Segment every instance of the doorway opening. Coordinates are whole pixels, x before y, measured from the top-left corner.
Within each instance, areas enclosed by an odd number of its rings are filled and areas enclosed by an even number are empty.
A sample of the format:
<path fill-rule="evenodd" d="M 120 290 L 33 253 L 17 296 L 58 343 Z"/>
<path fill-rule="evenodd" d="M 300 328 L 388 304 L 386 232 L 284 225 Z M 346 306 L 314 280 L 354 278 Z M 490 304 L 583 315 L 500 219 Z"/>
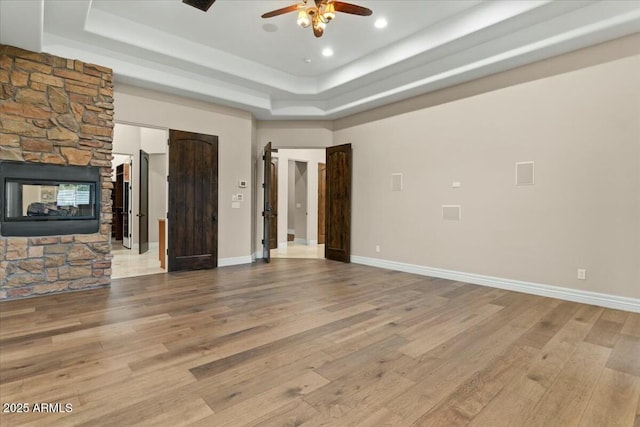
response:
<path fill-rule="evenodd" d="M 168 130 L 116 123 L 114 127 L 113 149 L 112 228 L 111 240 L 113 257 L 112 262 L 112 278 L 132 277 L 166 272 L 163 261 L 163 254 L 166 244 L 167 180 L 167 142 Z"/>
<path fill-rule="evenodd" d="M 325 176 L 319 172 L 324 169 L 325 155 L 325 149 L 280 149 L 272 154 L 272 161 L 274 172 L 271 179 L 274 192 L 277 196 L 272 198 L 273 204 L 277 207 L 271 229 L 272 240 L 270 253 L 272 258 L 324 258 L 324 202 Z"/>

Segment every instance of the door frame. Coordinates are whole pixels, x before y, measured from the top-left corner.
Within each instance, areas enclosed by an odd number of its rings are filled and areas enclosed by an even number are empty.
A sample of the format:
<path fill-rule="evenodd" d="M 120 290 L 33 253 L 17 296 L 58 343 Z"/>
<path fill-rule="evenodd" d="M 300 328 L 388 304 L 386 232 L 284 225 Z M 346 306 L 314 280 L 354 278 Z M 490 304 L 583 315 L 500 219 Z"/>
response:
<path fill-rule="evenodd" d="M 117 120 L 113 122 L 117 124 L 141 128 L 160 130 L 164 131 L 166 136 L 167 149 L 165 153 L 165 195 L 164 199 L 165 221 L 165 248 L 168 248 L 169 241 L 168 230 L 168 222 L 166 216 L 169 206 L 169 188 L 168 184 L 169 156 L 168 144 L 169 136 L 169 128 L 160 126 L 136 122 L 129 122 Z M 129 224 L 130 246 L 131 253 L 137 253 L 135 250 L 134 240 L 133 219 L 138 212 L 134 205 L 133 191 L 134 187 L 133 179 L 137 173 L 134 154 L 112 151 L 112 154 L 118 154 L 130 156 L 130 186 L 132 187 L 129 191 L 129 200 L 130 214 Z M 167 273 L 169 269 L 165 268 L 162 273 Z"/>
<path fill-rule="evenodd" d="M 128 220 L 128 227 L 127 231 L 128 235 L 126 245 L 125 243 L 125 239 L 123 236 L 123 247 L 128 249 L 133 250 L 133 225 L 132 221 L 133 213 L 133 176 L 132 176 L 134 169 L 133 160 L 134 162 L 134 155 L 129 153 L 116 152 L 112 152 L 112 155 L 116 155 L 125 156 L 129 158 L 126 162 L 129 166 L 129 181 L 127 181 L 129 189 L 127 193 L 128 197 L 127 203 L 129 212 L 127 213 L 129 217 Z M 113 160 L 112 162 L 112 168 L 115 172 L 116 168 L 113 165 Z M 111 190 L 114 192 L 115 188 Z M 113 221 L 111 225 L 113 228 Z"/>
<path fill-rule="evenodd" d="M 255 258 L 264 258 L 264 251 L 261 237 L 264 238 L 264 219 L 260 228 L 259 220 L 261 216 L 262 209 L 256 209 L 256 232 L 254 236 L 257 244 L 256 248 L 261 248 L 255 252 Z M 264 161 L 262 158 L 266 145 L 259 149 L 257 165 L 255 187 L 259 189 L 264 187 Z M 272 144 L 272 149 L 281 150 L 322 150 L 323 154 L 323 160 L 318 160 L 318 165 L 324 164 L 326 167 L 326 156 L 327 150 L 335 146 L 323 147 L 321 146 L 307 147 L 273 146 Z M 313 198 L 318 199 L 318 188 L 311 192 L 309 182 L 307 182 L 307 208 L 310 207 L 309 199 Z M 310 215 L 307 215 L 307 232 L 312 228 L 317 230 L 318 224 L 317 217 L 315 221 L 310 221 Z M 308 165 L 313 161 L 306 158 L 292 156 L 287 158 L 288 161 L 304 162 Z M 315 239 L 308 239 L 315 245 L 322 244 Z M 279 174 L 279 181 L 282 186 L 284 181 Z M 279 193 L 279 200 L 283 200 L 282 193 Z M 262 195 L 264 205 L 264 192 L 258 192 Z M 278 156 L 281 163 L 283 159 Z M 282 217 L 282 212 L 280 212 L 280 217 Z M 325 219 L 325 227 L 326 225 L 326 217 Z M 284 230 L 288 230 L 287 226 Z M 325 240 L 326 238 L 326 230 L 325 232 Z M 261 166 L 262 170 L 259 169 Z"/>

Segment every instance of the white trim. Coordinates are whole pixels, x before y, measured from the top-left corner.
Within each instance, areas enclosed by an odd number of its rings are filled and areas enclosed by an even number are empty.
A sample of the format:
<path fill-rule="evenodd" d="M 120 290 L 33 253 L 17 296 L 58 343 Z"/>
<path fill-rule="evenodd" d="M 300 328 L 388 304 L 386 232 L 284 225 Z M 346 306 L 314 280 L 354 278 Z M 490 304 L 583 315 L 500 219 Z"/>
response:
<path fill-rule="evenodd" d="M 318 243 L 317 240 L 314 240 L 312 239 L 308 241 L 308 246 L 317 246 Z"/>
<path fill-rule="evenodd" d="M 253 259 L 255 260 L 264 258 L 263 257 L 263 253 L 261 249 L 260 251 L 256 251 L 253 255 Z"/>
<path fill-rule="evenodd" d="M 566 288 L 556 286 L 495 277 L 417 265 L 352 255 L 350 262 L 376 267 L 433 277 L 441 278 L 514 291 L 559 299 L 640 313 L 640 299 Z"/>
<path fill-rule="evenodd" d="M 283 249 L 287 249 L 288 247 L 288 242 L 286 241 L 284 242 L 278 242 L 277 249 L 279 250 Z"/>
<path fill-rule="evenodd" d="M 296 244 L 307 245 L 307 241 L 306 239 L 296 238 L 294 240 L 295 245 Z"/>
<path fill-rule="evenodd" d="M 218 261 L 218 267 L 233 266 L 233 265 L 248 264 L 252 263 L 252 256 L 248 255 L 248 256 L 235 257 L 227 258 L 219 258 Z"/>

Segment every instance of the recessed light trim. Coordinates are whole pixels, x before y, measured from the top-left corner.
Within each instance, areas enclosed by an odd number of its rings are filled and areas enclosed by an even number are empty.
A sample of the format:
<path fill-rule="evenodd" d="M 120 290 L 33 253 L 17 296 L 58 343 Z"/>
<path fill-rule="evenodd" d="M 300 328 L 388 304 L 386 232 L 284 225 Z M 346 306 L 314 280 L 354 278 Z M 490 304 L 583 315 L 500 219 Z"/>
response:
<path fill-rule="evenodd" d="M 322 50 L 322 55 L 326 57 L 330 57 L 333 56 L 334 52 L 333 51 L 331 48 L 327 47 Z"/>
<path fill-rule="evenodd" d="M 388 23 L 386 19 L 384 18 L 379 18 L 375 21 L 374 25 L 376 28 L 381 29 L 387 27 Z"/>

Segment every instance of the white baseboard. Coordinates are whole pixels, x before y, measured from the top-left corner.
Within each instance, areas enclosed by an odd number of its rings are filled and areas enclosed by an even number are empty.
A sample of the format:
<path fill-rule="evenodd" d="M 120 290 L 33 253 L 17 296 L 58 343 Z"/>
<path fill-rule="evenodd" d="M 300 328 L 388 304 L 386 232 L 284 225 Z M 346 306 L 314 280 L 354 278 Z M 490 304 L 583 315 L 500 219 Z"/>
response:
<path fill-rule="evenodd" d="M 256 251 L 253 255 L 254 259 L 261 259 L 263 258 L 263 254 L 262 250 L 258 250 L 260 251 Z"/>
<path fill-rule="evenodd" d="M 375 267 L 440 278 L 520 292 L 571 301 L 633 312 L 640 313 L 640 299 L 619 296 L 542 284 L 509 279 L 423 266 L 352 255 L 351 262 Z"/>
<path fill-rule="evenodd" d="M 317 246 L 318 243 L 317 240 L 309 240 L 308 243 L 309 246 Z"/>
<path fill-rule="evenodd" d="M 295 245 L 296 244 L 298 244 L 307 245 L 307 241 L 306 239 L 296 238 L 294 240 Z"/>
<path fill-rule="evenodd" d="M 219 258 L 218 261 L 218 267 L 232 266 L 235 265 L 248 264 L 252 263 L 252 256 L 248 255 L 248 256 L 235 257 L 225 258 Z"/>

